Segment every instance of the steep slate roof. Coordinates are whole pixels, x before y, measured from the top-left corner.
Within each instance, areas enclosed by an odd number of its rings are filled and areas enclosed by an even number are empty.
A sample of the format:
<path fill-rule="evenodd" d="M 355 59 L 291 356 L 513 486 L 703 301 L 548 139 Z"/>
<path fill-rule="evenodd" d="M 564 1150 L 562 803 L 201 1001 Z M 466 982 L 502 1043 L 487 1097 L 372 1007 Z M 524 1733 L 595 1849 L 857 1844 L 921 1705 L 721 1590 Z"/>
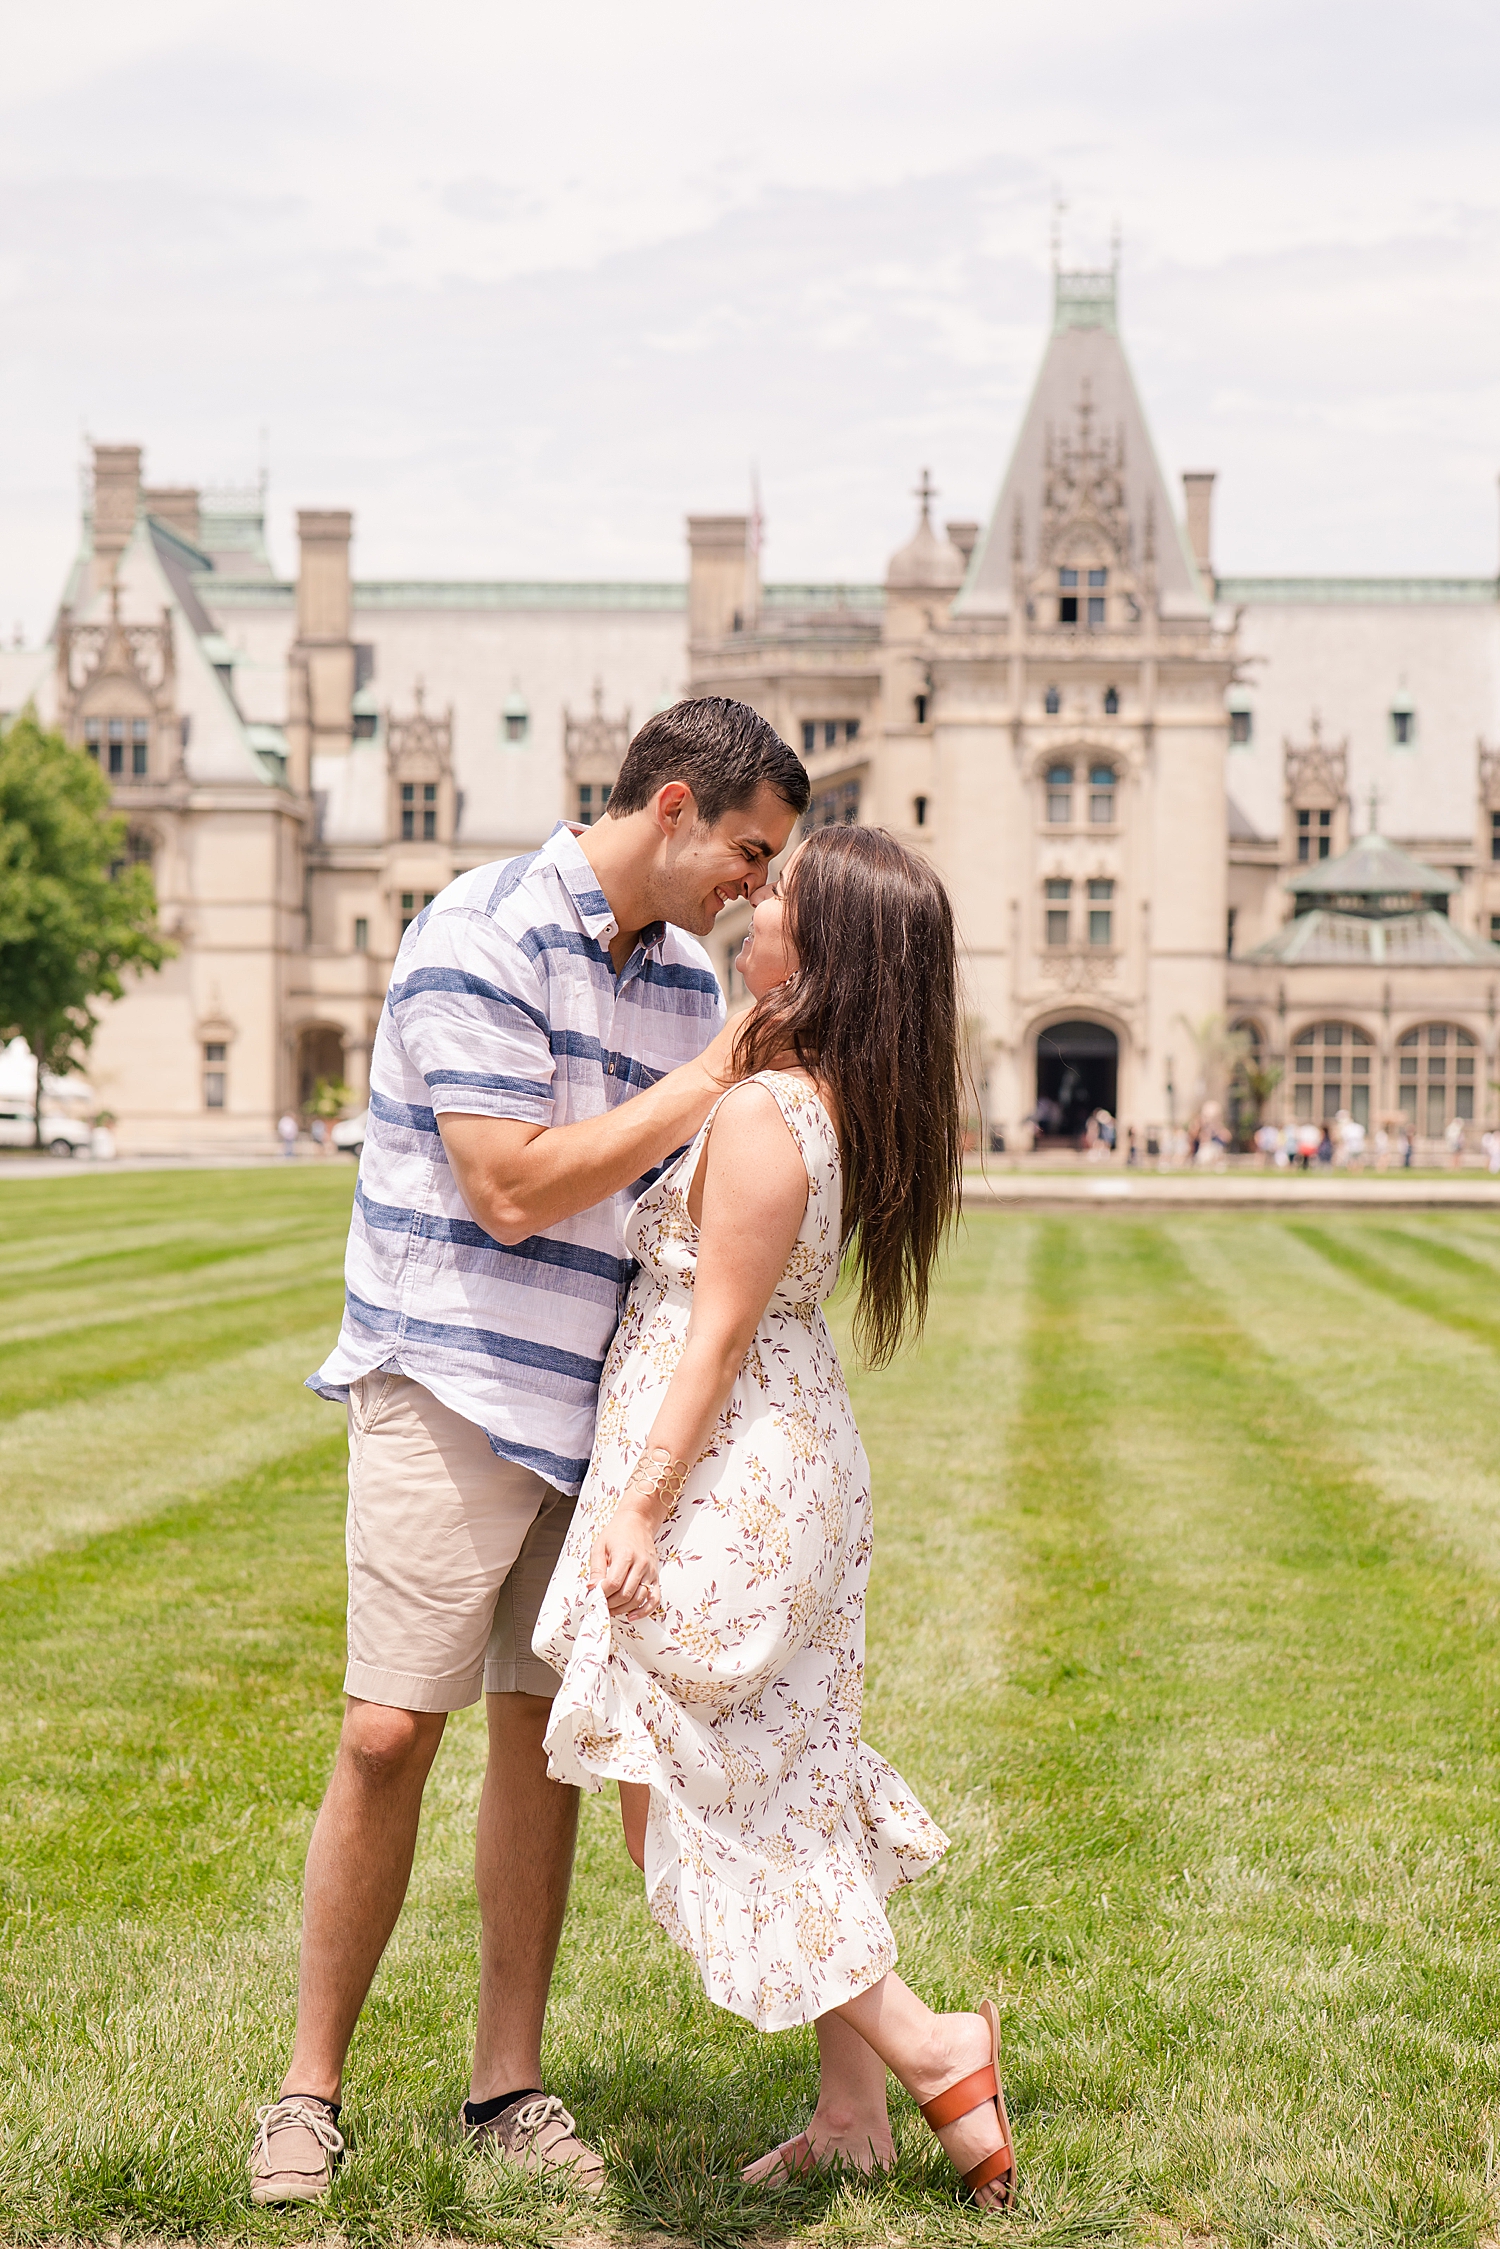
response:
<path fill-rule="evenodd" d="M 1094 427 L 1101 438 L 1123 434 L 1125 496 L 1134 545 L 1133 566 L 1140 568 L 1148 509 L 1153 520 L 1160 605 L 1163 617 L 1206 616 L 1209 605 L 1165 480 L 1117 328 L 1117 273 L 1055 273 L 1053 328 L 988 528 L 976 547 L 964 587 L 953 607 L 955 617 L 1009 615 L 1014 518 L 1020 509 L 1023 568 L 1029 573 L 1038 567 L 1038 528 L 1042 515 L 1049 428 L 1059 437 L 1073 431 L 1086 382 Z"/>

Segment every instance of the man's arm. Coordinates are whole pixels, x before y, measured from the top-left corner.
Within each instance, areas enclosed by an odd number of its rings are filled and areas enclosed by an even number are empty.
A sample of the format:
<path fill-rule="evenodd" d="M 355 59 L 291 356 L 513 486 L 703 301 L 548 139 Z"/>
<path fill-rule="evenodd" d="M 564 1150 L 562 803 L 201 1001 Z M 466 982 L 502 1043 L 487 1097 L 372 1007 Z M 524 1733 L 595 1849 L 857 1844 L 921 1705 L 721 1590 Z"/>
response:
<path fill-rule="evenodd" d="M 495 1240 L 510 1247 L 602 1201 L 632 1183 L 693 1137 L 723 1088 L 732 1049 L 732 1031 L 726 1025 L 701 1055 L 600 1117 L 552 1127 L 476 1114 L 440 1112 L 436 1119 L 454 1179 L 473 1217 Z"/>

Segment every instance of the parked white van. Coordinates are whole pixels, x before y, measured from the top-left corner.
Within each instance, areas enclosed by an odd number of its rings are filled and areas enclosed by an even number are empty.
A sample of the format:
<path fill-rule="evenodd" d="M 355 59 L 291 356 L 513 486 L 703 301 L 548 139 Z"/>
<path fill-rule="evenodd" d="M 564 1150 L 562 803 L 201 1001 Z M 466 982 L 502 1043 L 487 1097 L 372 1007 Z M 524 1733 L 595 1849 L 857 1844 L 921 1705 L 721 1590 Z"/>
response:
<path fill-rule="evenodd" d="M 91 1148 L 92 1126 L 77 1119 L 44 1111 L 42 1121 L 42 1148 L 53 1157 L 72 1157 Z M 0 1098 L 0 1147 L 33 1149 L 35 1145 L 35 1113 L 33 1107 Z"/>

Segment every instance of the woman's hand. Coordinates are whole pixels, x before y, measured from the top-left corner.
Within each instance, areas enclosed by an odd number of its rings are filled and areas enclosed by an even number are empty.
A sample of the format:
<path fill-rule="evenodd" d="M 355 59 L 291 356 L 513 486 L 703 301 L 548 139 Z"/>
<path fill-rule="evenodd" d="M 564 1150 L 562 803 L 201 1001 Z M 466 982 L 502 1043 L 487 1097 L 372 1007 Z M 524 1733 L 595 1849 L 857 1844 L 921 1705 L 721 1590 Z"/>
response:
<path fill-rule="evenodd" d="M 653 1521 L 643 1509 L 625 1500 L 593 1542 L 587 1583 L 591 1589 L 597 1585 L 605 1594 L 610 1616 L 623 1616 L 632 1621 L 656 1613 L 659 1606 L 660 1566 Z"/>

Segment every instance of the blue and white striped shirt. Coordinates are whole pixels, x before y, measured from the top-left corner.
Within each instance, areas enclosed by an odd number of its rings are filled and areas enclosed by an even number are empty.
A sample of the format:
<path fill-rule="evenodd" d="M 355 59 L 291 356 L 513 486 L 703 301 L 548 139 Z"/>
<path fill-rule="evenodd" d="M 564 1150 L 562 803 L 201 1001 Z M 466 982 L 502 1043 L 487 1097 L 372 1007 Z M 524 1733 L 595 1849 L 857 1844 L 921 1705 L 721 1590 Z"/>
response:
<path fill-rule="evenodd" d="M 648 929 L 617 979 L 607 947 L 618 926 L 573 832 L 561 825 L 537 853 L 461 875 L 423 911 L 402 939 L 371 1059 L 369 1115 L 346 1257 L 346 1306 L 337 1346 L 308 1387 L 342 1402 L 352 1381 L 380 1367 L 395 1367 L 487 1433 L 495 1453 L 528 1466 L 568 1494 L 580 1489 L 592 1447 L 599 1379 L 633 1269 L 624 1247 L 623 1222 L 645 1180 L 513 1247 L 495 1242 L 472 1217 L 451 1173 L 435 1118 L 442 1112 L 481 1114 L 552 1126 L 601 1115 L 703 1050 L 723 1019 L 723 999 L 703 948 L 669 924 Z"/>

